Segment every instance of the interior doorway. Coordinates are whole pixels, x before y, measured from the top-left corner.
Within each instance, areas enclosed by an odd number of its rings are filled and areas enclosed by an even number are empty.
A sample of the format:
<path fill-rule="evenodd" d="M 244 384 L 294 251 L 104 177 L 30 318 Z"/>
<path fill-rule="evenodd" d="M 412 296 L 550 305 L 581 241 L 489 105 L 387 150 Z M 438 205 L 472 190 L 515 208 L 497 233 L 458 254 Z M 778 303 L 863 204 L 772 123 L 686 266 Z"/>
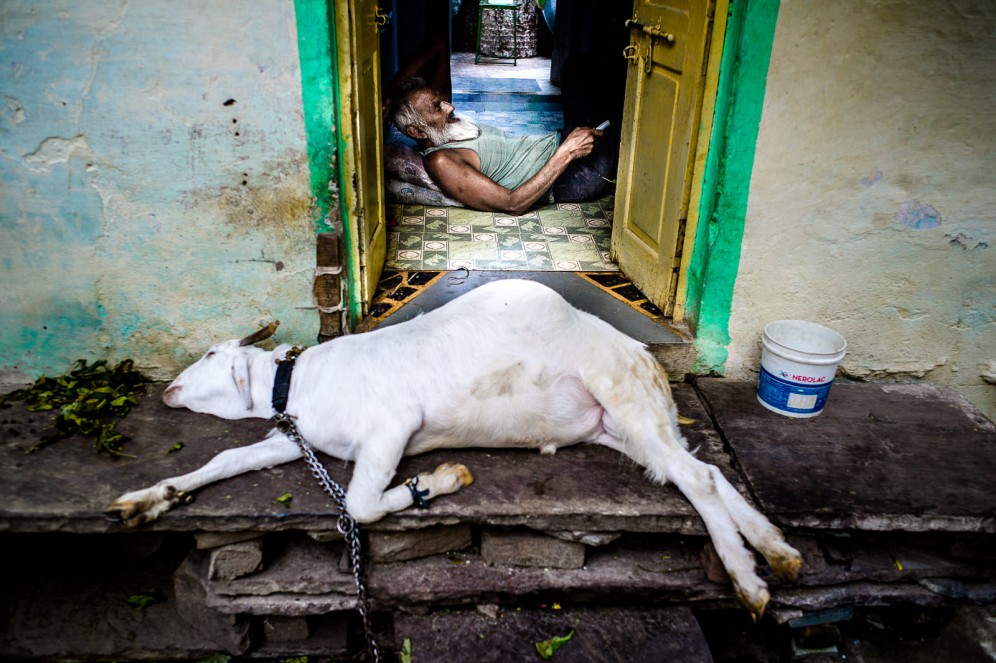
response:
<path fill-rule="evenodd" d="M 555 2 L 548 2 L 541 12 L 534 1 L 520 1 L 517 17 L 508 10 L 480 9 L 475 0 L 454 3 L 437 0 L 392 2 L 392 19 L 381 31 L 384 90 L 399 68 L 406 76 L 405 61 L 419 61 L 432 39 L 449 46 L 449 89 L 438 91 L 451 99 L 459 117 L 512 134 L 544 135 L 577 125 L 593 126 L 608 119 L 615 128 L 621 120 L 626 64 L 621 56 L 629 11 L 619 2 L 610 10 L 582 0 L 564 5 L 558 16 Z M 520 217 L 469 210 L 442 194 L 422 171 L 414 143 L 394 127 L 385 127 L 385 162 L 388 227 L 387 270 L 438 270 L 619 271 L 610 256 L 614 196 L 602 195 L 580 204 L 556 204 L 545 200 Z M 569 112 L 565 124 L 564 101 L 569 108 L 585 108 L 586 116 Z"/>
<path fill-rule="evenodd" d="M 603 99 L 612 99 L 618 108 L 611 114 L 621 118 L 624 98 L 634 116 L 627 118 L 631 125 L 634 117 L 645 125 L 648 115 L 654 115 L 654 103 L 669 102 L 668 91 L 653 98 L 653 103 L 633 104 L 633 96 L 648 94 L 643 79 L 656 79 L 677 90 L 676 80 L 689 61 L 681 58 L 688 49 L 687 32 L 679 32 L 679 48 L 673 48 L 674 37 L 661 28 L 660 14 L 656 23 L 639 21 L 645 5 L 656 7 L 661 3 L 639 0 L 622 8 L 613 3 L 618 16 L 597 18 L 592 12 L 605 4 L 589 0 L 561 1 L 554 30 L 549 36 L 548 52 L 511 64 L 473 64 L 474 54 L 459 45 L 468 36 L 453 27 L 452 3 L 436 0 L 397 0 L 396 5 L 418 13 L 423 25 L 430 16 L 444 17 L 447 24 L 447 39 L 452 45 L 453 95 L 458 112 L 498 116 L 502 106 L 517 111 L 540 108 L 521 127 L 545 129 L 544 123 L 555 124 L 558 91 L 556 67 L 570 56 L 584 51 L 578 44 L 599 44 L 606 50 L 589 57 L 594 66 L 616 66 L 625 73 L 616 96 L 609 89 L 599 90 Z M 687 222 L 692 178 L 692 162 L 697 150 L 694 133 L 684 132 L 677 160 L 660 157 L 661 149 L 642 150 L 644 127 L 635 127 L 629 139 L 629 177 L 626 187 L 642 186 L 655 168 L 665 167 L 669 176 L 681 170 L 677 186 L 669 179 L 667 195 L 678 200 L 678 204 L 649 206 L 642 202 L 635 209 L 630 190 L 626 191 L 627 234 L 616 229 L 617 238 L 573 232 L 569 221 L 558 224 L 544 222 L 541 209 L 533 225 L 526 219 L 527 230 L 560 229 L 563 239 L 578 245 L 587 243 L 595 252 L 591 261 L 571 260 L 579 246 L 546 240 L 547 262 L 554 269 L 577 271 L 618 270 L 616 253 L 620 236 L 634 237 L 657 251 L 657 246 L 645 240 L 654 223 L 664 230 L 657 234 L 668 235 L 667 246 L 650 257 L 657 264 L 675 268 L 664 275 L 657 267 L 643 271 L 650 274 L 650 283 L 637 283 L 639 289 L 654 291 L 656 302 L 673 305 L 681 260 L 682 240 L 689 237 Z M 386 263 L 389 270 L 514 269 L 534 269 L 523 240 L 532 239 L 532 248 L 540 249 L 540 236 L 524 237 L 521 233 L 515 242 L 509 237 L 511 220 L 518 226 L 523 220 L 498 217 L 487 213 L 490 218 L 477 218 L 473 212 L 437 201 L 416 209 L 414 204 L 396 200 L 394 209 L 386 208 L 386 234 L 397 242 L 389 249 Z M 680 30 L 687 29 L 689 14 L 697 14 L 700 23 L 708 23 L 704 37 L 701 29 L 692 48 L 699 53 L 699 60 L 691 59 L 697 84 L 705 81 L 705 56 L 708 51 L 713 3 L 692 1 L 663 11 L 664 19 L 669 22 L 677 16 Z M 610 230 L 619 214 L 619 191 L 616 196 L 575 210 L 553 209 L 549 212 L 568 217 L 571 211 L 582 225 L 594 221 Z M 676 120 L 687 126 L 698 127 L 702 96 L 681 103 L 683 117 L 676 118 L 673 106 L 661 109 L 669 122 Z M 491 257 L 480 257 L 467 245 L 451 238 L 454 225 L 456 230 L 480 236 L 481 241 L 491 242 Z M 392 58 L 403 58 L 404 48 L 399 45 L 387 48 L 382 45 L 381 67 Z M 618 41 L 606 38 L 608 26 L 619 26 Z M 461 2 L 461 11 L 477 12 L 476 3 Z M 651 157 L 651 167 L 632 162 L 636 159 Z M 638 85 L 626 88 L 625 77 L 637 80 Z M 365 314 L 373 305 L 372 300 L 364 298 Z M 500 84 L 481 85 L 481 80 L 499 80 Z M 676 210 L 683 218 L 662 218 L 667 212 L 673 216 Z M 646 199 L 653 200 L 654 191 L 642 191 Z M 418 9 L 424 3 L 424 7 L 435 6 L 435 13 Z M 449 261 L 462 259 L 474 262 L 454 265 Z M 650 262 L 645 255 L 634 258 L 639 263 Z M 633 172 L 641 175 L 644 181 L 634 182 Z M 643 221 L 645 216 L 656 217 L 649 225 Z M 659 179 L 667 179 L 663 171 L 656 174 Z M 575 17 L 573 21 L 560 19 L 565 15 Z M 575 44 L 575 48 L 564 48 L 563 43 Z M 703 88 L 701 84 L 682 87 Z M 363 153 L 372 154 L 368 145 Z M 513 120 L 506 112 L 504 120 Z M 521 119 L 529 114 L 518 112 Z"/>

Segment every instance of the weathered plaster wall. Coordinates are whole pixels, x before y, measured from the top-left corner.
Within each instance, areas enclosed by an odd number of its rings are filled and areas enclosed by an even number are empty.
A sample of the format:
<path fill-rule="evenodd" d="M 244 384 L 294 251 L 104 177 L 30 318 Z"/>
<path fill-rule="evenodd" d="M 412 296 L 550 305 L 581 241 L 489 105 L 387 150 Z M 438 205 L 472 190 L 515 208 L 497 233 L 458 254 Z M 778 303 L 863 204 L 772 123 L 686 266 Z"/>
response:
<path fill-rule="evenodd" d="M 0 4 L 0 273 L 3 285 L 0 313 L 0 363 L 3 382 L 21 382 L 40 373 L 59 374 L 77 358 L 135 358 L 145 372 L 158 377 L 170 376 L 213 341 L 243 335 L 261 321 L 282 319 L 281 341 L 310 341 L 318 328 L 309 297 L 314 257 L 314 230 L 302 110 L 294 5 L 290 0 L 254 0 L 142 2 L 85 0 L 43 2 L 8 0 Z"/>
<path fill-rule="evenodd" d="M 850 352 L 841 366 L 845 374 L 871 380 L 927 379 L 955 387 L 992 416 L 996 415 L 996 325 L 996 121 L 996 5 L 989 0 L 933 1 L 911 0 L 823 2 L 818 0 L 783 0 L 779 13 L 756 152 L 741 259 L 730 319 L 729 376 L 745 378 L 755 376 L 759 360 L 758 340 L 767 321 L 783 318 L 804 319 L 832 326 L 847 338 Z"/>

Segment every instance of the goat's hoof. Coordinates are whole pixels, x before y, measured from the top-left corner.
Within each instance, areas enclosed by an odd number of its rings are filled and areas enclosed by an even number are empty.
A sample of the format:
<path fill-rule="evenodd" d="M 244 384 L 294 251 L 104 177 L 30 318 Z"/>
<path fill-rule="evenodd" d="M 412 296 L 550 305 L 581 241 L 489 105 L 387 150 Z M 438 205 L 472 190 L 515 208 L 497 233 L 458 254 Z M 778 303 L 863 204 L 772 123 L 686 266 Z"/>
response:
<path fill-rule="evenodd" d="M 747 609 L 755 624 L 759 622 L 763 615 L 770 598 L 770 594 L 762 584 L 760 590 L 749 592 L 745 589 L 740 587 L 736 587 L 736 593 L 742 605 Z"/>
<path fill-rule="evenodd" d="M 473 477 L 469 470 L 462 464 L 445 463 L 438 466 L 431 475 L 431 478 L 434 488 L 432 496 L 443 494 L 449 494 L 469 485 L 473 482 Z"/>
<path fill-rule="evenodd" d="M 801 574 L 803 564 L 802 559 L 797 551 L 792 550 L 792 554 L 781 556 L 769 562 L 773 571 L 780 581 L 787 583 L 792 584 L 797 582 Z"/>
<path fill-rule="evenodd" d="M 435 473 L 443 473 L 455 475 L 456 478 L 461 486 L 467 486 L 473 483 L 474 479 L 473 475 L 466 466 L 462 464 L 444 463 L 436 468 Z"/>
<path fill-rule="evenodd" d="M 159 485 L 151 488 L 132 492 L 121 496 L 116 500 L 104 511 L 105 517 L 128 527 L 135 527 L 155 520 L 178 503 L 188 503 L 193 500 L 191 496 L 168 485 Z"/>

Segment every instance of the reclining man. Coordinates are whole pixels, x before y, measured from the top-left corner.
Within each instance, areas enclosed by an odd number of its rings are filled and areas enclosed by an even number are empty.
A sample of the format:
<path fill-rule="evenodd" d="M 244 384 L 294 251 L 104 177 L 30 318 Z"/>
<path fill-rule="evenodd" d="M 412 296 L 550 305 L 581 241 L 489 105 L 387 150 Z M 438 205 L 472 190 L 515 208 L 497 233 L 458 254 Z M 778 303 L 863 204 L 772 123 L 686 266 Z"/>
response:
<path fill-rule="evenodd" d="M 423 158 L 426 172 L 446 195 L 474 209 L 520 215 L 539 202 L 545 202 L 550 192 L 556 202 L 574 202 L 599 198 L 613 191 L 618 149 L 617 131 L 613 126 L 607 133 L 588 127 L 575 127 L 561 143 L 558 132 L 540 135 L 514 135 L 486 125 L 479 126 L 457 115 L 449 97 L 448 80 L 431 85 L 420 77 L 413 77 L 389 89 L 387 97 L 392 101 L 391 117 L 398 129 L 417 142 Z"/>

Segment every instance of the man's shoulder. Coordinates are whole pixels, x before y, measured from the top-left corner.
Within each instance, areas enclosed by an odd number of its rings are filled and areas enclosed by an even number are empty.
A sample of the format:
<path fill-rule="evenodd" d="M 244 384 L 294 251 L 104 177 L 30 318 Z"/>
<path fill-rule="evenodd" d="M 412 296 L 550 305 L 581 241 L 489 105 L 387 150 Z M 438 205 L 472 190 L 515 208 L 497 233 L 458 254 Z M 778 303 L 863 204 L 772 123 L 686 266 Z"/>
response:
<path fill-rule="evenodd" d="M 475 152 L 468 148 L 459 148 L 456 147 L 447 149 L 434 151 L 424 156 L 424 162 L 427 168 L 436 167 L 444 167 L 448 165 L 465 164 L 471 165 L 477 167 L 475 161 L 477 156 Z"/>

